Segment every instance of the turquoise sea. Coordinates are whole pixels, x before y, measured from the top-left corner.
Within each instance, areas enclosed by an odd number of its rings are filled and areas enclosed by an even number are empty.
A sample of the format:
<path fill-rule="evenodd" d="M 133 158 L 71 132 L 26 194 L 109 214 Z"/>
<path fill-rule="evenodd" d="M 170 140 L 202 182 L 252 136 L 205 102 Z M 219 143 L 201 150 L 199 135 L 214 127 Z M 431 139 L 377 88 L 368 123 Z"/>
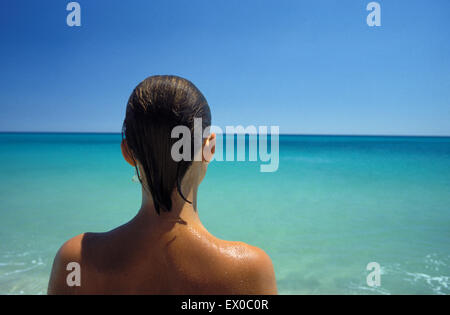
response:
<path fill-rule="evenodd" d="M 450 294 L 450 137 L 285 136 L 279 138 L 280 154 L 279 170 L 273 173 L 260 173 L 260 162 L 213 162 L 204 181 L 200 187 L 199 212 L 203 222 L 210 232 L 223 239 L 243 241 L 262 248 L 271 256 L 274 263 L 279 292 L 283 294 Z M 0 134 L 0 294 L 45 294 L 53 257 L 61 244 L 69 238 L 85 231 L 105 231 L 124 223 L 134 216 L 140 205 L 140 185 L 130 181 L 135 172 L 122 159 L 120 149 L 121 134 Z M 381 286 L 374 288 L 367 286 L 368 262 L 378 262 L 381 267 Z"/>

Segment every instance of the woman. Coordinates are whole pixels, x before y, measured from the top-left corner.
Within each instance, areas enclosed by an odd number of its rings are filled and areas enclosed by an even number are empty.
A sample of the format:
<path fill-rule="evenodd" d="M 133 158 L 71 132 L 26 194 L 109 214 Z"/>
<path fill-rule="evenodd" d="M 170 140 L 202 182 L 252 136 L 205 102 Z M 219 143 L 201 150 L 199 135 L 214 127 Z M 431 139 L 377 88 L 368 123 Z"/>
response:
<path fill-rule="evenodd" d="M 123 128 L 123 138 L 121 146 L 124 159 L 135 169 L 142 186 L 142 204 L 138 214 L 129 222 L 107 233 L 84 233 L 69 240 L 60 249 L 55 257 L 48 290 L 48 294 L 276 294 L 277 290 L 272 262 L 266 253 L 260 249 L 243 243 L 220 240 L 209 233 L 200 221 L 197 209 L 197 192 L 215 148 L 215 134 L 206 133 L 211 121 L 210 109 L 202 93 L 189 81 L 175 76 L 153 76 L 146 79 L 136 87 L 129 98 Z M 179 139 L 171 138 L 172 130 L 179 125 L 190 131 L 189 142 L 194 143 L 194 121 L 201 119 L 201 130 L 206 131 L 201 143 L 201 151 L 191 146 L 190 159 L 174 159 L 172 149 Z M 79 283 L 67 280 L 72 268 L 67 265 L 74 262 L 79 264 Z M 200 159 L 191 158 L 200 155 Z M 184 145 L 180 150 L 186 150 Z"/>

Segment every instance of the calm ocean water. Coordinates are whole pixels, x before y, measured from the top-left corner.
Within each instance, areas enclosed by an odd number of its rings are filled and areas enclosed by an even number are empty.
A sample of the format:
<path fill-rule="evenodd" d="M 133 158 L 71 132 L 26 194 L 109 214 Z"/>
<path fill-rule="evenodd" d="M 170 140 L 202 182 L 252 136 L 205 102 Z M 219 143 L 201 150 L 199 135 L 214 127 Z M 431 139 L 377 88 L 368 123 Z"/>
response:
<path fill-rule="evenodd" d="M 450 294 L 450 138 L 388 137 L 280 136 L 280 168 L 274 173 L 259 173 L 260 162 L 213 162 L 200 188 L 199 211 L 203 222 L 210 232 L 223 239 L 243 241 L 263 248 L 273 259 L 280 294 Z M 121 136 L 117 134 L 0 134 L 0 294 L 45 294 L 53 257 L 60 245 L 70 237 L 86 231 L 106 231 L 130 220 L 140 206 L 140 185 L 132 182 L 133 170 L 122 159 L 119 145 Z M 378 262 L 381 266 L 381 286 L 376 288 L 367 287 L 368 262 Z"/>

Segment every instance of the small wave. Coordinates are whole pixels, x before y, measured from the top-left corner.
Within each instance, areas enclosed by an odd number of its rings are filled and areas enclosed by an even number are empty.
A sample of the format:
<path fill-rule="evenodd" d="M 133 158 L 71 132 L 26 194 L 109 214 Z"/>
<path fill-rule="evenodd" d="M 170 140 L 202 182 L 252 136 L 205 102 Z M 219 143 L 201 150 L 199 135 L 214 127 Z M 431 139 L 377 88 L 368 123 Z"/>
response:
<path fill-rule="evenodd" d="M 298 162 L 307 163 L 321 164 L 326 163 L 332 163 L 332 161 L 328 159 L 321 158 L 317 158 L 311 157 L 312 158 L 307 157 L 291 156 L 282 157 L 284 156 L 280 157 L 281 160 L 285 160 Z"/>
<path fill-rule="evenodd" d="M 447 255 L 430 254 L 425 256 L 419 261 L 407 261 L 400 263 L 387 264 L 381 267 L 381 287 L 370 287 L 361 281 L 354 281 L 350 282 L 348 287 L 349 293 L 356 294 L 381 294 L 385 295 L 394 294 L 430 294 L 443 295 L 450 294 L 450 279 L 448 266 L 450 265 Z"/>
<path fill-rule="evenodd" d="M 6 263 L 0 262 L 0 267 L 11 266 L 23 266 L 27 264 L 22 262 L 10 263 Z"/>
<path fill-rule="evenodd" d="M 386 289 L 379 287 L 372 287 L 360 285 L 352 285 L 351 284 L 350 289 L 355 291 L 358 293 L 363 293 L 360 291 L 366 291 L 375 294 L 387 295 L 391 295 L 391 293 Z"/>
<path fill-rule="evenodd" d="M 410 269 L 399 264 L 395 264 L 385 269 L 385 273 L 389 275 L 398 275 L 402 277 L 404 281 L 408 282 L 415 285 L 423 285 L 431 290 L 435 294 L 444 295 L 449 293 L 450 285 L 450 276 L 442 274 L 446 269 L 448 272 L 448 262 L 445 261 L 447 257 L 441 257 L 437 254 L 427 254 L 424 259 L 424 271 L 416 272 L 418 271 L 411 271 Z"/>
<path fill-rule="evenodd" d="M 413 273 L 407 272 L 405 273 L 409 276 L 413 278 L 411 279 L 404 279 L 410 282 L 414 282 L 414 283 L 422 281 L 426 283 L 435 294 L 440 294 L 444 295 L 447 293 L 442 292 L 442 288 L 448 289 L 450 284 L 450 277 L 446 276 L 432 276 L 422 273 Z"/>
<path fill-rule="evenodd" d="M 10 272 L 3 273 L 2 276 L 9 276 L 15 274 L 27 272 L 34 269 L 38 268 L 40 265 L 37 264 L 30 267 L 22 269 L 17 269 Z"/>

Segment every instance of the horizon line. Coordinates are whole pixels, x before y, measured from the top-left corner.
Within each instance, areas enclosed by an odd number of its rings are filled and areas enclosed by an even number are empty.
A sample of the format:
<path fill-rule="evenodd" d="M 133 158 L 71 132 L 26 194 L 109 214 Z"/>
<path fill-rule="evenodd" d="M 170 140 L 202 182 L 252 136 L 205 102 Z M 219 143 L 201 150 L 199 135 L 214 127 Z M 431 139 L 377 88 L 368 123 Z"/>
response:
<path fill-rule="evenodd" d="M 446 138 L 450 137 L 450 135 L 435 135 L 413 134 L 350 134 L 338 133 L 334 134 L 328 133 L 279 133 L 280 136 L 336 136 L 347 137 L 351 136 L 360 137 L 437 137 Z M 103 131 L 99 132 L 93 131 L 0 131 L 0 134 L 71 134 L 102 135 L 100 134 L 109 135 L 114 135 L 112 134 L 120 135 L 123 133 L 110 131 L 112 132 Z M 256 135 L 258 134 L 238 133 L 234 133 L 234 135 Z M 224 135 L 229 135 L 229 133 L 221 133 Z M 270 135 L 270 133 L 267 134 Z"/>

